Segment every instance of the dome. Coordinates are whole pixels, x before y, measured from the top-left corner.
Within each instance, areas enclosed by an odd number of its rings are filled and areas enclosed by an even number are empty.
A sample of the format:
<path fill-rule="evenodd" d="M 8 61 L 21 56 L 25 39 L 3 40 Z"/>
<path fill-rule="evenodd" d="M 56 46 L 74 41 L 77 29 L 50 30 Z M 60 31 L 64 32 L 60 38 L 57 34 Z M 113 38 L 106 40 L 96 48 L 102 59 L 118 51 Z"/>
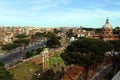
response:
<path fill-rule="evenodd" d="M 106 19 L 106 22 L 104 26 L 103 24 L 103 29 L 106 30 L 112 30 L 113 29 L 111 25 L 110 23 L 109 25 L 109 19 Z"/>

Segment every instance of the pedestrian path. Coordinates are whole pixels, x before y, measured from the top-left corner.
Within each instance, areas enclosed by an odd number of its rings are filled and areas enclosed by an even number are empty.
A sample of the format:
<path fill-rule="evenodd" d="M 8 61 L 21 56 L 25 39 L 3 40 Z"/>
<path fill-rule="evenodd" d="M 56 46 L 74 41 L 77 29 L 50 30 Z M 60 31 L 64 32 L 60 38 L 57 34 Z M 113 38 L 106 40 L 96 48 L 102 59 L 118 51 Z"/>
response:
<path fill-rule="evenodd" d="M 114 80 L 120 80 L 120 71 L 111 79 Z"/>
<path fill-rule="evenodd" d="M 106 75 L 112 70 L 112 64 L 108 64 L 110 65 L 107 65 L 104 67 L 91 78 L 90 80 L 103 80 Z"/>

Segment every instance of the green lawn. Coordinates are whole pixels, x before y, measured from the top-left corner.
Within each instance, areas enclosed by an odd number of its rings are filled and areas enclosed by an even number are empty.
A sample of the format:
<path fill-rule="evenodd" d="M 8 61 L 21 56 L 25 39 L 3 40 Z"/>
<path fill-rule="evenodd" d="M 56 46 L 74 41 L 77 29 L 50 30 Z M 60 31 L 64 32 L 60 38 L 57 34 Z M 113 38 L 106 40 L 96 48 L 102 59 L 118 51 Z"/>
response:
<path fill-rule="evenodd" d="M 15 79 L 18 80 L 32 80 L 32 76 L 34 73 L 34 72 L 38 71 L 42 71 L 42 66 L 40 65 L 36 65 L 31 61 L 29 61 L 21 65 L 9 70 L 14 76 Z M 58 70 L 61 70 L 61 67 L 65 65 L 63 60 L 60 55 L 60 53 L 56 53 L 54 56 L 50 57 L 49 62 L 50 69 L 53 69 L 56 64 Z"/>
<path fill-rule="evenodd" d="M 62 69 L 60 68 L 65 65 L 63 60 L 60 55 L 60 53 L 56 53 L 54 56 L 50 57 L 49 62 L 49 63 L 50 68 L 54 68 L 56 65 L 58 69 Z"/>
<path fill-rule="evenodd" d="M 32 80 L 32 76 L 34 73 L 35 72 L 39 70 L 41 70 L 41 65 L 36 65 L 32 63 L 34 62 L 31 61 L 29 61 L 25 63 L 10 70 L 10 72 L 14 74 L 14 78 L 17 80 Z"/>

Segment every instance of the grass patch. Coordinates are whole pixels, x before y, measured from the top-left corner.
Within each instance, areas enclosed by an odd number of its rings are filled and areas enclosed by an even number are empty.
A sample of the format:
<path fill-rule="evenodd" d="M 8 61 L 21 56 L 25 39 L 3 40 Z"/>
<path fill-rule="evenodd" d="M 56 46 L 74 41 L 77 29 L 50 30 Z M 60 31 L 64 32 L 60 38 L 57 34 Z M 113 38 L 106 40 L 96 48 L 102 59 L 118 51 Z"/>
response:
<path fill-rule="evenodd" d="M 41 70 L 41 65 L 36 65 L 31 61 L 29 61 L 21 65 L 9 70 L 14 76 L 15 79 L 18 80 L 32 80 L 32 77 L 34 73 L 35 72 L 39 70 Z"/>
<path fill-rule="evenodd" d="M 62 69 L 60 68 L 65 65 L 64 62 L 65 61 L 61 58 L 60 53 L 56 53 L 55 55 L 49 58 L 49 66 L 51 69 L 55 67 L 56 65 L 58 69 Z"/>

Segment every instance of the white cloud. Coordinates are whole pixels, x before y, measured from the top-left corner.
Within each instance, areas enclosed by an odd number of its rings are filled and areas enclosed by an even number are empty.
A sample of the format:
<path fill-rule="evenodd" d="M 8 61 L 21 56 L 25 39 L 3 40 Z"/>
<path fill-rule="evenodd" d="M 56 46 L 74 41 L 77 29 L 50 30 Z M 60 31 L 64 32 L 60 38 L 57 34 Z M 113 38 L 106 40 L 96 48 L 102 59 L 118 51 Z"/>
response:
<path fill-rule="evenodd" d="M 48 4 L 40 5 L 36 5 L 30 8 L 32 10 L 41 10 L 49 8 L 54 7 L 56 6 L 55 2 L 54 4 Z"/>
<path fill-rule="evenodd" d="M 5 20 L 14 20 L 21 21 L 21 23 L 26 20 L 27 21 L 37 21 L 35 22 L 39 21 L 50 22 L 63 21 L 64 23 L 64 21 L 68 22 L 71 21 L 75 21 L 79 20 L 84 22 L 85 21 L 89 21 L 98 19 L 102 19 L 108 17 L 112 18 L 116 18 L 120 17 L 120 11 L 118 10 L 119 11 L 108 10 L 101 7 L 101 6 L 105 6 L 107 5 L 103 3 L 103 5 L 99 6 L 95 6 L 99 4 L 96 3 L 96 5 L 89 5 L 89 10 L 88 8 L 76 7 L 68 7 L 68 5 L 72 4 L 71 1 L 72 0 L 30 0 L 26 3 L 30 5 L 27 6 L 27 5 L 23 7 L 14 5 L 15 6 L 5 6 L 8 5 L 12 5 L 12 3 L 9 3 L 5 2 L 7 4 L 3 5 L 0 5 L 0 9 L 1 13 L 0 12 L 0 17 Z M 117 3 L 116 1 L 112 2 L 117 5 L 120 5 L 120 3 Z M 107 0 L 107 3 L 110 3 L 111 0 Z M 4 2 L 1 3 L 0 4 L 4 4 Z"/>

